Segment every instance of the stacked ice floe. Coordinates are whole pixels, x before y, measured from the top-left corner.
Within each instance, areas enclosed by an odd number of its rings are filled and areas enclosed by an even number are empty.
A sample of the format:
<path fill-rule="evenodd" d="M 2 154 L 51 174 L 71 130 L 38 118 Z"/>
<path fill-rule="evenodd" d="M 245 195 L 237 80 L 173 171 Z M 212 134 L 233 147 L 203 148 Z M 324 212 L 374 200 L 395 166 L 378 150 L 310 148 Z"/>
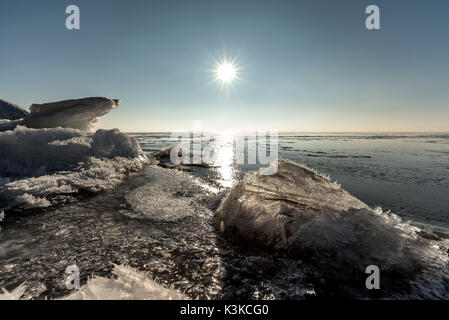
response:
<path fill-rule="evenodd" d="M 39 207 L 50 206 L 55 195 L 75 194 L 82 190 L 94 192 L 112 188 L 118 184 L 129 174 L 140 170 L 146 158 L 136 140 L 116 130 L 99 130 L 94 133 L 83 131 L 91 128 L 97 117 L 103 115 L 119 105 L 119 101 L 105 98 L 85 98 L 31 106 L 29 115 L 18 106 L 8 103 L 0 104 L 0 116 L 9 117 L 3 123 L 9 125 L 0 126 L 0 146 L 0 209 Z"/>
<path fill-rule="evenodd" d="M 59 127 L 72 128 L 84 130 L 90 130 L 98 118 L 106 114 L 119 105 L 120 101 L 116 99 L 110 99 L 102 97 L 91 97 L 93 98 L 76 99 L 40 104 L 32 104 L 30 108 L 30 113 L 19 106 L 1 99 L 0 100 L 0 131 L 12 130 L 17 126 L 22 125 L 31 128 L 54 128 Z"/>

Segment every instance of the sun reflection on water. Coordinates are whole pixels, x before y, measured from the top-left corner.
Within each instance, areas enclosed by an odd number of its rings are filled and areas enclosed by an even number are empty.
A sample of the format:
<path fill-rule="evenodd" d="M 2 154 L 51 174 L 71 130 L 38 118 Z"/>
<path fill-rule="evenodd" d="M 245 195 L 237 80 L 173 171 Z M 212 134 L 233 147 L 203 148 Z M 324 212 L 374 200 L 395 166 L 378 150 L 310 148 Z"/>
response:
<path fill-rule="evenodd" d="M 234 134 L 231 132 L 223 132 L 215 135 L 214 146 L 214 164 L 221 178 L 218 181 L 222 186 L 227 188 L 232 187 L 236 180 L 235 176 L 236 172 L 234 165 Z"/>

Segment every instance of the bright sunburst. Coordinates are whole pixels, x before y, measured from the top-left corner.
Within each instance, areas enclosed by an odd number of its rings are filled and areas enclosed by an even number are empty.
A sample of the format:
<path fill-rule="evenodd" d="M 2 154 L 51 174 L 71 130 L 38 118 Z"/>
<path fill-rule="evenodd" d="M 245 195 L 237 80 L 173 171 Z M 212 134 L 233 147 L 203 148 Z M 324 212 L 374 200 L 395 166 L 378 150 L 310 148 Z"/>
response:
<path fill-rule="evenodd" d="M 209 71 L 211 71 L 213 75 L 214 82 L 218 84 L 221 89 L 235 89 L 236 84 L 241 80 L 241 74 L 240 76 L 241 66 L 237 61 L 236 57 L 225 56 L 218 59 L 213 59 L 214 64 L 213 65 L 213 69 Z"/>
<path fill-rule="evenodd" d="M 218 66 L 217 70 L 216 71 L 217 79 L 224 82 L 229 82 L 236 78 L 236 67 L 231 63 L 226 62 Z"/>

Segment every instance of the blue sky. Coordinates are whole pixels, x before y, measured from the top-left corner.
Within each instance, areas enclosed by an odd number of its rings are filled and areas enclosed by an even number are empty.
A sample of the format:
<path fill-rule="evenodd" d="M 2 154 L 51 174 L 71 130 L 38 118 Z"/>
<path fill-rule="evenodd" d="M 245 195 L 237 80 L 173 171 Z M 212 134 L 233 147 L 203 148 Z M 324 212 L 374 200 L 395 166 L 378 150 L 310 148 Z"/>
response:
<path fill-rule="evenodd" d="M 168 131 L 181 128 L 192 129 L 192 121 L 201 120 L 204 129 L 277 129 L 283 131 L 449 131 L 449 32 L 449 1 L 362 0 L 320 1 L 209 0 L 111 1 L 43 1 L 1 0 L 0 5 L 0 97 L 27 107 L 33 102 L 37 103 L 91 96 L 103 96 L 122 99 L 121 106 L 100 120 L 98 126 L 106 128 L 117 127 L 125 131 Z M 213 81 L 214 60 L 224 56 L 234 58 L 240 69 L 240 80 L 233 82 L 233 88 L 223 89 Z M 81 30 L 69 31 L 65 29 L 65 7 L 71 4 L 79 5 L 81 13 Z M 370 4 L 379 5 L 381 12 L 381 30 L 365 30 L 365 7 Z"/>

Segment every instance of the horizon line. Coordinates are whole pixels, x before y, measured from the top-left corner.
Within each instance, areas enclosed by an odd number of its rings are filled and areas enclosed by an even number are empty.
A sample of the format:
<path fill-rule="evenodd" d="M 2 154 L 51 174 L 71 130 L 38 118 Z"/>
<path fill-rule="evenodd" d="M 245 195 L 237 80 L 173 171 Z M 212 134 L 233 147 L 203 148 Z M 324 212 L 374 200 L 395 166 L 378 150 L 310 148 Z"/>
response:
<path fill-rule="evenodd" d="M 330 133 L 337 134 L 352 134 L 356 133 L 361 134 L 361 133 L 366 134 L 415 134 L 419 133 L 424 134 L 449 134 L 449 131 L 278 131 L 278 133 L 323 133 L 332 134 Z M 122 132 L 132 134 L 135 133 L 167 133 L 180 132 L 173 129 L 173 131 L 124 131 Z M 217 132 L 230 132 L 225 130 L 218 130 L 214 131 L 208 130 L 204 130 L 200 131 L 182 131 L 191 133 L 196 132 L 208 132 L 212 133 Z M 237 130 L 232 132 L 240 133 L 241 132 L 246 132 L 243 130 Z M 269 132 L 271 130 L 264 130 L 265 132 Z M 248 130 L 252 133 L 254 131 Z M 100 129 L 102 128 L 97 128 Z"/>

